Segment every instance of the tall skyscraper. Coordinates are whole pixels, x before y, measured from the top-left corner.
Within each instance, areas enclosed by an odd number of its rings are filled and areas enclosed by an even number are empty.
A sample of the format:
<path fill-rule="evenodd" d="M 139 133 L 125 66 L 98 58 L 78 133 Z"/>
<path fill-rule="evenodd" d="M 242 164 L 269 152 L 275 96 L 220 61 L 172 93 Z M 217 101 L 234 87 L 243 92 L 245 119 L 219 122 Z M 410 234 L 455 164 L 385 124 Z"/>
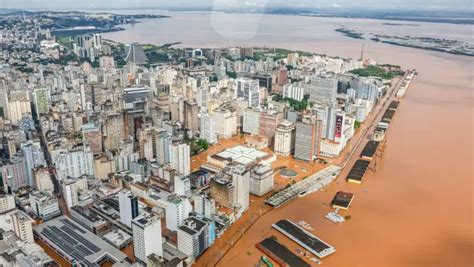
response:
<path fill-rule="evenodd" d="M 320 136 L 320 125 L 317 119 L 316 115 L 307 115 L 309 114 L 303 116 L 302 121 L 296 124 L 295 147 L 295 158 L 300 159 L 306 161 L 313 161 L 317 157 L 319 152 Z"/>
<path fill-rule="evenodd" d="M 36 115 L 45 114 L 49 112 L 51 99 L 50 98 L 50 92 L 47 88 L 43 88 L 41 89 L 35 89 L 33 93 L 34 100 L 34 104 L 36 111 Z"/>
<path fill-rule="evenodd" d="M 83 175 L 94 175 L 94 167 L 93 154 L 88 146 L 78 146 L 71 149 L 63 149 L 53 150 L 51 154 L 52 162 L 55 167 L 57 172 L 57 176 L 59 180 L 65 179 L 67 177 L 77 178 Z"/>
<path fill-rule="evenodd" d="M 124 189 L 118 193 L 119 201 L 119 206 L 120 218 L 121 222 L 129 227 L 131 227 L 132 220 L 136 217 L 137 217 L 139 212 L 138 207 L 138 199 L 130 190 Z"/>
<path fill-rule="evenodd" d="M 126 46 L 126 54 L 125 61 L 134 63 L 138 65 L 142 65 L 147 63 L 149 61 L 146 55 L 143 50 L 142 45 L 137 43 L 133 43 L 131 44 Z"/>
<path fill-rule="evenodd" d="M 182 225 L 185 219 L 189 217 L 189 213 L 192 212 L 192 207 L 190 202 L 188 198 L 186 197 L 175 195 L 174 194 L 169 196 L 166 200 L 167 205 L 165 210 L 166 222 L 166 226 L 169 230 L 173 231 L 177 231 L 178 227 Z"/>
<path fill-rule="evenodd" d="M 223 139 L 229 138 L 233 135 L 237 133 L 237 118 L 236 109 L 228 104 L 225 104 L 213 110 L 212 117 L 215 123 L 215 131 L 218 138 L 225 138 Z"/>
<path fill-rule="evenodd" d="M 244 99 L 248 102 L 248 106 L 251 107 L 259 107 L 260 105 L 260 93 L 259 84 L 258 80 L 254 80 L 245 78 L 238 78 L 235 82 L 235 97 L 239 97 Z"/>
<path fill-rule="evenodd" d="M 136 258 L 143 263 L 147 263 L 147 257 L 153 253 L 159 256 L 163 257 L 163 242 L 161 232 L 161 222 L 159 217 L 155 213 L 144 212 L 134 219 L 132 221 L 132 230 L 134 249 L 134 253 Z"/>
<path fill-rule="evenodd" d="M 211 116 L 207 113 L 203 113 L 201 114 L 200 123 L 200 130 L 201 138 L 205 140 L 210 144 L 213 144 L 217 142 L 217 137 L 215 131 L 215 123 Z"/>
<path fill-rule="evenodd" d="M 182 252 L 188 256 L 192 258 L 197 258 L 204 250 L 210 246 L 210 241 L 214 239 L 215 233 L 210 226 L 208 222 L 193 216 L 186 219 L 181 227 L 180 226 L 177 232 L 178 249 Z"/>
<path fill-rule="evenodd" d="M 243 126 L 242 128 L 244 133 L 253 134 L 259 134 L 260 130 L 260 111 L 255 109 L 250 108 L 243 110 Z"/>
<path fill-rule="evenodd" d="M 170 164 L 173 169 L 177 170 L 180 174 L 185 175 L 189 175 L 190 173 L 190 148 L 188 144 L 182 143 L 175 143 L 171 145 L 170 146 Z"/>
<path fill-rule="evenodd" d="M 15 192 L 21 187 L 28 185 L 28 177 L 26 163 L 25 158 L 16 156 L 11 158 L 8 164 L 2 166 L 2 177 L 4 185 L 5 191 L 9 193 Z"/>
<path fill-rule="evenodd" d="M 36 188 L 36 184 L 34 174 L 34 170 L 39 167 L 48 165 L 46 163 L 41 145 L 39 141 L 35 142 L 31 140 L 27 142 L 21 144 L 21 149 L 23 157 L 25 160 L 26 168 L 28 179 L 28 183 L 32 188 Z"/>
<path fill-rule="evenodd" d="M 311 79 L 310 94 L 310 100 L 323 104 L 331 105 L 336 102 L 337 90 L 338 85 L 338 81 L 336 78 L 328 77 L 322 77 L 318 76 Z"/>
<path fill-rule="evenodd" d="M 296 130 L 295 124 L 287 120 L 283 120 L 277 127 L 275 132 L 274 153 L 284 156 L 288 156 L 294 152 L 295 142 L 295 128 Z"/>
<path fill-rule="evenodd" d="M 185 101 L 184 102 L 184 128 L 190 130 L 194 131 L 198 130 L 198 113 L 199 109 L 197 103 L 193 101 L 189 101 L 187 100 Z"/>
<path fill-rule="evenodd" d="M 302 101 L 304 98 L 304 88 L 296 85 L 294 84 L 287 84 L 283 86 L 283 97 L 293 99 L 298 101 Z"/>
<path fill-rule="evenodd" d="M 235 165 L 237 166 L 232 166 L 232 182 L 234 186 L 234 192 L 235 190 L 234 199 L 234 206 L 240 211 L 237 213 L 241 213 L 247 210 L 249 206 L 249 187 L 250 173 L 245 167 L 240 165 Z"/>

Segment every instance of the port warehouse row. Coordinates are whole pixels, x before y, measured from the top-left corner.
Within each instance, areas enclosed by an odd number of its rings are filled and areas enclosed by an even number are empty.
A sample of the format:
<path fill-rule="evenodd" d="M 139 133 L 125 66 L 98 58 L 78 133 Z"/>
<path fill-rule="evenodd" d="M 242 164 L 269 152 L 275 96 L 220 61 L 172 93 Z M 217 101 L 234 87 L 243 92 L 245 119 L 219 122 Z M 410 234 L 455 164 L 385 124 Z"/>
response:
<path fill-rule="evenodd" d="M 305 230 L 293 222 L 285 219 L 286 220 L 281 220 L 271 226 L 318 257 L 321 258 L 328 256 L 336 251 L 333 247 Z M 256 245 L 258 249 L 259 249 L 281 266 L 311 266 L 298 256 L 292 252 L 285 246 L 279 243 L 273 235 L 272 237 L 264 239 L 264 240 Z"/>
<path fill-rule="evenodd" d="M 267 255 L 279 265 L 282 266 L 308 267 L 312 266 L 306 262 L 301 258 L 292 252 L 286 247 L 278 242 L 275 236 L 270 237 L 265 239 L 256 245 L 257 248 Z"/>
<path fill-rule="evenodd" d="M 370 164 L 379 148 L 380 144 L 384 141 L 386 131 L 387 131 L 389 126 L 398 107 L 400 102 L 395 100 L 390 103 L 388 107 L 382 116 L 382 120 L 378 123 L 378 127 L 373 132 L 372 140 L 367 143 L 363 149 L 360 155 L 360 159 L 357 160 L 347 176 L 347 181 L 359 184 L 363 182 L 362 181 L 370 165 Z"/>
<path fill-rule="evenodd" d="M 335 248 L 320 239 L 293 222 L 284 218 L 271 226 L 306 249 L 315 255 L 319 258 L 323 258 L 335 252 Z"/>

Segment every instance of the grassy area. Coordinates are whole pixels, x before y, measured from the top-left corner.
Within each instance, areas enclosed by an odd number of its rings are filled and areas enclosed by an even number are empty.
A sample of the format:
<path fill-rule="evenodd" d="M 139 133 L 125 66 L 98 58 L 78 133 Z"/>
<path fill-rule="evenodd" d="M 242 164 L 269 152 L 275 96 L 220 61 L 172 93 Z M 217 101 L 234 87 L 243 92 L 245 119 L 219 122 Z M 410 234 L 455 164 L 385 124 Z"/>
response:
<path fill-rule="evenodd" d="M 73 44 L 72 38 L 69 36 L 61 36 L 63 37 L 58 37 L 58 42 L 62 45 L 67 46 L 65 47 L 71 48 L 72 46 L 72 42 Z"/>
<path fill-rule="evenodd" d="M 305 95 L 303 100 L 301 101 L 297 101 L 297 100 L 285 97 L 279 94 L 275 95 L 274 95 L 272 99 L 275 101 L 280 102 L 288 102 L 292 108 L 293 107 L 295 110 L 296 111 L 302 111 L 306 109 L 308 105 L 308 100 L 309 96 Z"/>
<path fill-rule="evenodd" d="M 373 77 L 379 77 L 383 79 L 391 79 L 394 77 L 394 73 L 387 71 L 383 68 L 379 67 L 380 66 L 369 65 L 369 66 L 365 68 L 355 69 L 349 72 L 363 77 L 375 76 Z"/>

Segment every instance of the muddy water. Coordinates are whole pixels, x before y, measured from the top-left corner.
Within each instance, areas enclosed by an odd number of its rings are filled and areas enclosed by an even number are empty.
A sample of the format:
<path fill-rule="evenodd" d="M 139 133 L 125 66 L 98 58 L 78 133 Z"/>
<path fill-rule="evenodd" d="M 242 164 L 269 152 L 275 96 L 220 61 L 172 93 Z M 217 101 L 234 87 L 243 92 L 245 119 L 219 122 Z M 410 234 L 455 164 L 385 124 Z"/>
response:
<path fill-rule="evenodd" d="M 406 68 L 415 68 L 419 73 L 410 87 L 397 112 L 387 136 L 388 143 L 384 155 L 378 162 L 377 171 L 368 173 L 362 185 L 347 184 L 344 180 L 347 170 L 324 192 L 317 192 L 309 196 L 294 201 L 265 215 L 251 227 L 247 233 L 225 257 L 220 266 L 253 266 L 262 254 L 253 246 L 265 237 L 273 234 L 294 251 L 295 244 L 271 229 L 271 224 L 280 219 L 287 218 L 297 221 L 304 220 L 312 225 L 315 234 L 335 247 L 337 252 L 322 261 L 325 266 L 473 266 L 474 237 L 473 230 L 473 76 L 473 61 L 470 57 L 450 55 L 382 44 L 366 41 L 364 56 L 381 62 L 401 65 Z M 172 19 L 152 21 L 153 29 L 146 23 L 138 24 L 124 32 L 112 33 L 104 36 L 120 41 L 134 41 L 159 44 L 179 40 L 185 46 L 220 47 L 234 44 L 245 45 L 265 45 L 312 51 L 335 56 L 356 57 L 360 54 L 361 41 L 343 37 L 332 31 L 336 27 L 342 25 L 350 26 L 356 24 L 359 29 L 382 29 L 381 21 L 305 18 L 297 17 L 263 16 L 255 36 L 236 25 L 235 35 L 243 34 L 241 39 L 228 39 L 215 31 L 208 14 L 178 13 Z M 356 195 L 350 211 L 341 213 L 352 217 L 342 225 L 335 225 L 323 218 L 330 209 L 327 205 L 338 190 L 353 191 Z M 430 32 L 440 36 L 472 42 L 472 26 L 421 23 L 421 27 L 412 27 L 406 31 Z M 403 33 L 404 28 L 386 28 L 384 32 L 397 31 Z M 229 24 L 236 23 L 236 15 L 228 14 Z"/>

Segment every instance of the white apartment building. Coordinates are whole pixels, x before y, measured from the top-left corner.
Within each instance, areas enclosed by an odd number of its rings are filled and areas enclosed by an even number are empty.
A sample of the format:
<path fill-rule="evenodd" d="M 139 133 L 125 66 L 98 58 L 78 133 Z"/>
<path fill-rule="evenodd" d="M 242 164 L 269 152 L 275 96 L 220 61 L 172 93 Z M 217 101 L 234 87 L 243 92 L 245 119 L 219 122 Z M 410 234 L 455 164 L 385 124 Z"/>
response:
<path fill-rule="evenodd" d="M 83 175 L 94 175 L 94 165 L 93 154 L 88 146 L 83 147 L 77 147 L 73 149 L 60 149 L 52 151 L 51 156 L 53 164 L 56 167 L 57 177 L 59 180 L 63 180 L 68 177 L 77 178 Z"/>
<path fill-rule="evenodd" d="M 175 143 L 170 145 L 170 164 L 173 169 L 177 170 L 180 174 L 185 175 L 189 175 L 190 173 L 190 148 L 188 144 L 182 143 Z"/>
<path fill-rule="evenodd" d="M 293 100 L 302 101 L 304 98 L 304 91 L 305 91 L 303 87 L 298 86 L 294 84 L 287 84 L 283 86 L 283 97 L 286 98 L 295 99 Z"/>
<path fill-rule="evenodd" d="M 226 139 L 231 137 L 237 133 L 237 117 L 235 108 L 229 106 L 229 105 L 225 105 L 214 109 L 212 114 L 212 118 L 215 124 L 215 132 L 218 138 L 222 138 Z"/>
<path fill-rule="evenodd" d="M 118 193 L 119 204 L 120 220 L 121 222 L 129 227 L 131 227 L 132 221 L 135 217 L 137 217 L 139 212 L 138 207 L 138 199 L 130 190 L 124 189 Z"/>
<path fill-rule="evenodd" d="M 210 144 L 213 144 L 217 142 L 217 138 L 215 130 L 215 122 L 210 115 L 206 113 L 202 113 L 201 115 L 200 122 L 200 130 L 201 138 L 205 140 Z"/>
<path fill-rule="evenodd" d="M 147 212 L 144 212 L 134 219 L 132 221 L 132 231 L 135 257 L 143 263 L 147 263 L 147 257 L 153 253 L 159 256 L 163 257 L 163 242 L 161 232 L 161 222 L 159 217 L 155 214 Z"/>
<path fill-rule="evenodd" d="M 183 223 L 185 219 L 189 217 L 189 213 L 192 212 L 192 206 L 188 198 L 183 197 L 175 195 L 170 195 L 166 200 L 165 217 L 167 230 L 168 229 L 172 231 L 176 231 Z"/>
<path fill-rule="evenodd" d="M 16 235 L 23 241 L 27 243 L 34 243 L 34 240 L 32 224 L 34 223 L 33 219 L 30 218 L 25 212 L 18 210 L 17 211 L 10 214 L 10 218 L 13 225 L 13 228 Z"/>

